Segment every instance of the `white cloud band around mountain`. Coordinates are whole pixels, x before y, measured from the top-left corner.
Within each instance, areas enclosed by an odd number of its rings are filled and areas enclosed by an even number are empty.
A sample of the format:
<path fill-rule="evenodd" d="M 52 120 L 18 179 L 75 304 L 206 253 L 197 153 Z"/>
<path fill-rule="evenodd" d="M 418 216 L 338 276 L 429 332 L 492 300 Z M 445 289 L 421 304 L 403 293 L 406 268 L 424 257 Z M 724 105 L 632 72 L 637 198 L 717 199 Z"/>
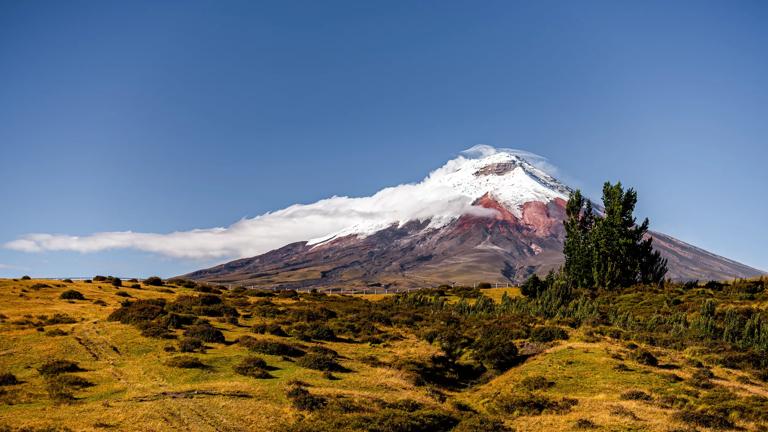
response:
<path fill-rule="evenodd" d="M 325 238 L 335 233 L 341 233 L 353 227 L 385 227 L 401 221 L 416 220 L 451 220 L 464 214 L 491 215 L 493 210 L 472 206 L 473 197 L 460 193 L 436 180 L 455 171 L 472 159 L 491 155 L 501 151 L 489 146 L 475 146 L 433 172 L 421 182 L 386 188 L 369 197 L 343 197 L 336 196 L 305 205 L 293 205 L 281 210 L 241 220 L 229 226 L 168 233 L 102 232 L 84 236 L 53 234 L 29 234 L 4 244 L 6 248 L 22 252 L 67 251 L 89 253 L 117 249 L 133 249 L 176 258 L 197 259 L 236 258 L 257 255 L 293 242 Z M 523 155 L 519 153 L 530 161 L 532 154 Z M 504 149 L 505 154 L 518 151 Z"/>

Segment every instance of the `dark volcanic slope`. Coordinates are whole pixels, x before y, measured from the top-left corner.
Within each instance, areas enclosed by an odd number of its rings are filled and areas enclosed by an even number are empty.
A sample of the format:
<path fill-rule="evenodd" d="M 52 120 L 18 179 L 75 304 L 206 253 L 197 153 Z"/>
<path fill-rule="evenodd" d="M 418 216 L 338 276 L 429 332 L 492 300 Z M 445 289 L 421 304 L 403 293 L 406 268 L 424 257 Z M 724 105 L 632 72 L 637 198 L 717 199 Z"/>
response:
<path fill-rule="evenodd" d="M 370 284 L 379 284 L 400 288 L 414 288 L 452 282 L 467 284 L 478 282 L 520 282 L 534 272 L 541 274 L 562 265 L 564 201 L 557 199 L 549 203 L 531 202 L 524 205 L 521 217 L 516 217 L 487 194 L 477 204 L 498 210 L 496 217 L 486 218 L 465 216 L 440 229 L 427 229 L 428 222 L 411 222 L 399 227 L 393 226 L 364 238 L 353 235 L 334 239 L 318 245 L 308 245 L 304 242 L 295 243 L 253 258 L 242 259 L 188 274 L 183 277 L 206 281 L 270 287 L 292 288 L 363 287 Z M 708 252 L 663 234 L 653 233 L 655 247 L 669 260 L 670 277 L 677 279 L 723 279 L 757 276 L 763 272 Z"/>

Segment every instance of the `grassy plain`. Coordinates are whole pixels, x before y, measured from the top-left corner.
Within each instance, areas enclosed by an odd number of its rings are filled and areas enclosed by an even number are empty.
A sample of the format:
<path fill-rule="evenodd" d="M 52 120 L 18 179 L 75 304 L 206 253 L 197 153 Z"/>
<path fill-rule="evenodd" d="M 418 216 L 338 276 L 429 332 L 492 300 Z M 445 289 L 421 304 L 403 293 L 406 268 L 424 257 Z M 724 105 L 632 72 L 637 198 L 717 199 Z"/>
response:
<path fill-rule="evenodd" d="M 251 327 L 272 321 L 247 311 L 259 298 L 248 298 L 237 307 L 242 313 L 236 323 L 211 318 L 211 323 L 225 335 L 226 343 L 207 343 L 206 353 L 191 353 L 209 367 L 202 369 L 180 369 L 165 364 L 179 352 L 167 352 L 165 347 L 176 346 L 176 340 L 145 337 L 137 327 L 106 319 L 125 300 L 162 298 L 170 302 L 182 295 L 200 294 L 181 286 L 155 287 L 142 285 L 140 289 L 113 286 L 106 282 L 69 282 L 42 280 L 0 280 L 0 373 L 12 373 L 21 383 L 0 387 L 0 430 L 55 427 L 89 431 L 120 430 L 130 431 L 165 430 L 211 431 L 281 431 L 301 420 L 329 414 L 325 411 L 310 412 L 298 409 L 286 395 L 292 381 L 301 380 L 312 393 L 335 401 L 346 400 L 370 407 L 409 401 L 424 407 L 455 414 L 460 420 L 468 411 L 486 415 L 518 431 L 582 430 L 649 431 L 694 430 L 689 423 L 679 422 L 675 400 L 697 397 L 703 393 L 687 381 L 698 369 L 691 360 L 695 353 L 645 346 L 658 358 L 660 366 L 647 366 L 630 359 L 634 348 L 623 342 L 571 329 L 568 340 L 542 344 L 524 361 L 501 374 L 486 374 L 469 388 L 437 388 L 416 382 L 408 372 L 392 365 L 421 361 L 439 353 L 439 348 L 414 334 L 399 328 L 386 329 L 397 337 L 375 343 L 343 339 L 320 342 L 252 333 Z M 289 357 L 259 354 L 272 368 L 270 379 L 256 379 L 234 373 L 233 366 L 253 353 L 236 341 L 243 336 L 300 344 L 304 347 L 321 346 L 335 350 L 345 371 L 331 374 L 303 367 Z M 497 400 L 522 387 L 529 377 L 542 377 L 550 383 L 535 392 L 553 399 L 572 398 L 577 402 L 569 411 L 534 414 L 499 412 Z M 52 358 L 74 361 L 85 371 L 74 373 L 94 384 L 74 391 L 75 399 L 64 404 L 52 398 L 48 383 L 37 369 Z M 742 397 L 764 398 L 768 393 L 768 386 L 738 371 L 714 366 L 714 384 Z M 736 430 L 766 430 L 763 422 L 731 416 Z M 498 303 L 503 295 L 519 296 L 518 288 L 493 288 L 483 292 Z M 62 300 L 59 295 L 68 289 L 83 293 L 85 300 Z M 289 306 L 308 302 L 304 299 L 274 298 L 274 304 Z M 54 323 L 57 313 L 75 319 L 69 323 Z M 629 391 L 640 391 L 649 397 L 627 397 Z M 388 296 L 370 295 L 369 301 L 380 301 Z M 697 425 L 698 430 L 709 430 L 705 425 Z M 529 345 L 520 341 L 521 351 Z"/>

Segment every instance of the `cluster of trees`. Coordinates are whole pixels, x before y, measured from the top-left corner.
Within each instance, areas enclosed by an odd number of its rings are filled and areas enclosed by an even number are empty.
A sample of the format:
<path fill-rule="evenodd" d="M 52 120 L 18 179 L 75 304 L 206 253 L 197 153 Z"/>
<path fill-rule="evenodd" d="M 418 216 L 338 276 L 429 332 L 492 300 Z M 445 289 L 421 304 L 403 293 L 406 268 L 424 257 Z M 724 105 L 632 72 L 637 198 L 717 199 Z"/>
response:
<path fill-rule="evenodd" d="M 661 283 L 667 272 L 667 262 L 658 252 L 653 250 L 651 237 L 647 236 L 649 222 L 647 218 L 638 225 L 633 214 L 637 199 L 637 193 L 632 189 L 624 190 L 620 182 L 614 185 L 606 182 L 603 188 L 603 203 L 604 209 L 600 215 L 593 208 L 591 202 L 583 197 L 580 191 L 575 191 L 570 197 L 566 207 L 564 255 L 566 259 L 562 274 L 569 286 L 576 288 L 603 288 L 610 289 L 629 286 L 638 283 Z"/>

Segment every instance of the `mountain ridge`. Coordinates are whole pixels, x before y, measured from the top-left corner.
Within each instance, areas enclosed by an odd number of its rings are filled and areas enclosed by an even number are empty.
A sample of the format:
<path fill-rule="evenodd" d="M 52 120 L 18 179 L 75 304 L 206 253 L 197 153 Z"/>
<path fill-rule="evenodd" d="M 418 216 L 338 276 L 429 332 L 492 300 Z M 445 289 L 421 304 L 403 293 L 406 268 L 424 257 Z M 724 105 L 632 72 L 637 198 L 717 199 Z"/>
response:
<path fill-rule="evenodd" d="M 518 283 L 534 273 L 543 274 L 563 264 L 562 246 L 565 236 L 562 222 L 565 217 L 565 204 L 572 189 L 518 154 L 493 150 L 475 159 L 457 158 L 430 174 L 422 183 L 413 186 L 413 197 L 429 196 L 433 199 L 443 192 L 446 201 L 455 200 L 430 213 L 428 204 L 413 215 L 396 208 L 387 209 L 392 215 L 351 226 L 318 238 L 295 242 L 254 257 L 241 259 L 187 274 L 182 277 L 207 281 L 287 288 L 382 285 L 406 289 L 451 282 L 464 283 L 489 282 Z M 669 262 L 669 277 L 676 279 L 728 279 L 761 275 L 761 271 L 694 246 L 662 233 L 651 232 L 655 246 Z"/>

